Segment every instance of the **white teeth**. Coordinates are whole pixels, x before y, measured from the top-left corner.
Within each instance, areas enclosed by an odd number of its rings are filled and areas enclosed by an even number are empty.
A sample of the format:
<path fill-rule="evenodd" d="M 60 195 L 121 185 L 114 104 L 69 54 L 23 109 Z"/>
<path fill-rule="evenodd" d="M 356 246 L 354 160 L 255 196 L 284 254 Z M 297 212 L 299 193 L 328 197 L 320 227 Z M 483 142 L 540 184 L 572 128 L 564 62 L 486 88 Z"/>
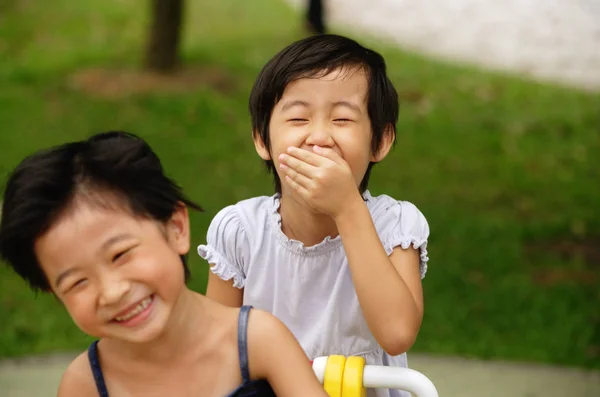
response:
<path fill-rule="evenodd" d="M 147 308 L 150 303 L 151 303 L 152 299 L 151 297 L 148 297 L 141 302 L 132 310 L 125 315 L 124 316 L 116 317 L 115 320 L 118 321 L 125 321 L 133 317 L 138 314 L 146 308 Z"/>

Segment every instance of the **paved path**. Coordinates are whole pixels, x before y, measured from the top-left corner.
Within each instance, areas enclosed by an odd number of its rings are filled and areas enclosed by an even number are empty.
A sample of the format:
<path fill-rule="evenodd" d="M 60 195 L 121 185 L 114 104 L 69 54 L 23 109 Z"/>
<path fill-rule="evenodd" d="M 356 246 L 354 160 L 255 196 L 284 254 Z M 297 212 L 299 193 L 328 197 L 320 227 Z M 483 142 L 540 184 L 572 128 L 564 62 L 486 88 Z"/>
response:
<path fill-rule="evenodd" d="M 526 74 L 541 80 L 556 81 L 586 89 L 600 91 L 600 0 L 384 0 L 325 0 L 328 12 L 327 21 L 390 40 L 402 47 L 438 57 L 478 64 L 490 68 Z M 286 0 L 296 6 L 303 6 L 308 0 Z"/>
<path fill-rule="evenodd" d="M 483 361 L 415 354 L 409 354 L 409 363 L 411 367 L 427 375 L 435 384 L 441 397 L 596 397 L 600 396 L 600 371 L 593 372 L 575 369 L 568 369 L 535 365 Z M 74 355 L 65 354 L 56 356 L 40 357 L 0 362 L 0 397 L 31 397 L 54 396 L 62 373 Z"/>

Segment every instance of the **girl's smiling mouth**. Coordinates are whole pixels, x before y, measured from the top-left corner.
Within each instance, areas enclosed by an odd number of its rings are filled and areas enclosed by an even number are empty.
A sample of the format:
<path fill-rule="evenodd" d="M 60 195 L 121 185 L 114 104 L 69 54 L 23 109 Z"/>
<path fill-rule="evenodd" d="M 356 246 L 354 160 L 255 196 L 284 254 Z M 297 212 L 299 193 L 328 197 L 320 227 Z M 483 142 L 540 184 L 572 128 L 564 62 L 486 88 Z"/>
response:
<path fill-rule="evenodd" d="M 154 294 L 152 294 L 138 303 L 138 304 L 134 306 L 129 308 L 122 312 L 111 321 L 118 324 L 123 326 L 132 327 L 136 326 L 145 320 L 146 320 L 153 306 L 154 300 Z"/>

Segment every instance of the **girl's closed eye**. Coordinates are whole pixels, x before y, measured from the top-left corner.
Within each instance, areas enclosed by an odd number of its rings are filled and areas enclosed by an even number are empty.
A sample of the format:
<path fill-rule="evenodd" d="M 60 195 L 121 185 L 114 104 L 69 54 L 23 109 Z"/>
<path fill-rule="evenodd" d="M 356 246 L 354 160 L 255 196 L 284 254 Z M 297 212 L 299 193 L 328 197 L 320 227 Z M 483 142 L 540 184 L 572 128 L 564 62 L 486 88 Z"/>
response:
<path fill-rule="evenodd" d="M 352 119 L 344 118 L 338 118 L 333 120 L 335 121 L 333 122 L 340 123 L 349 123 L 354 121 Z"/>
<path fill-rule="evenodd" d="M 123 249 L 119 250 L 112 256 L 112 260 L 111 260 L 113 263 L 119 260 L 119 259 L 123 259 L 128 254 L 136 247 L 134 246 L 130 247 L 126 248 L 128 249 Z"/>
<path fill-rule="evenodd" d="M 68 285 L 64 292 L 65 294 L 73 291 L 85 285 L 87 281 L 87 278 L 79 278 L 81 279 L 77 279 L 73 282 L 69 284 Z"/>

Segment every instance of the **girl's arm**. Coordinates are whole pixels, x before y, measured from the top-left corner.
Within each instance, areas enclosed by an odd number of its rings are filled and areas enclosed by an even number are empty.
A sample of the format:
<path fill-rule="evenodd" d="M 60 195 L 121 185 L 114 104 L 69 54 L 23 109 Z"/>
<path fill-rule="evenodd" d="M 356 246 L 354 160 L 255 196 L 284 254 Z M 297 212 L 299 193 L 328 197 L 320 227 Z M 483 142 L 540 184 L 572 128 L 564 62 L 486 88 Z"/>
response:
<path fill-rule="evenodd" d="M 244 229 L 238 212 L 235 206 L 227 206 L 218 212 L 209 225 L 206 244 L 198 245 L 198 255 L 208 263 L 210 267 L 206 292 L 206 296 L 227 306 L 240 307 L 243 301 L 243 287 L 244 283 L 243 256 L 249 255 L 250 249 L 248 237 Z"/>
<path fill-rule="evenodd" d="M 360 305 L 368 325 L 375 338 L 388 354 L 397 355 L 408 351 L 415 341 L 421 325 L 423 313 L 423 296 L 421 280 L 419 251 L 411 247 L 405 250 L 398 246 L 388 257 L 378 235 L 367 207 L 362 198 L 358 197 L 357 201 L 338 214 L 334 218 L 343 243 Z"/>
<path fill-rule="evenodd" d="M 223 280 L 209 270 L 209 274 L 206 293 L 206 296 L 224 305 L 234 307 L 241 307 L 243 302 L 243 289 L 240 289 L 233 286 L 233 280 Z"/>
<path fill-rule="evenodd" d="M 319 382 L 312 368 L 311 363 L 297 340 L 285 325 L 273 315 L 260 310 L 255 309 L 250 312 L 248 331 L 249 368 L 251 379 L 267 379 L 277 396 L 282 397 L 327 397 L 325 390 Z"/>
<path fill-rule="evenodd" d="M 350 167 L 340 155 L 332 149 L 313 146 L 312 151 L 290 147 L 287 153 L 280 156 L 280 168 L 285 174 L 285 180 L 297 195 L 315 210 L 330 216 L 334 219 L 343 243 L 360 305 L 368 326 L 378 342 L 389 355 L 396 355 L 405 352 L 414 344 L 422 321 L 423 303 L 418 251 L 412 248 L 405 250 L 397 248 L 388 256 L 381 242 L 366 204 L 357 188 L 357 183 Z"/>

